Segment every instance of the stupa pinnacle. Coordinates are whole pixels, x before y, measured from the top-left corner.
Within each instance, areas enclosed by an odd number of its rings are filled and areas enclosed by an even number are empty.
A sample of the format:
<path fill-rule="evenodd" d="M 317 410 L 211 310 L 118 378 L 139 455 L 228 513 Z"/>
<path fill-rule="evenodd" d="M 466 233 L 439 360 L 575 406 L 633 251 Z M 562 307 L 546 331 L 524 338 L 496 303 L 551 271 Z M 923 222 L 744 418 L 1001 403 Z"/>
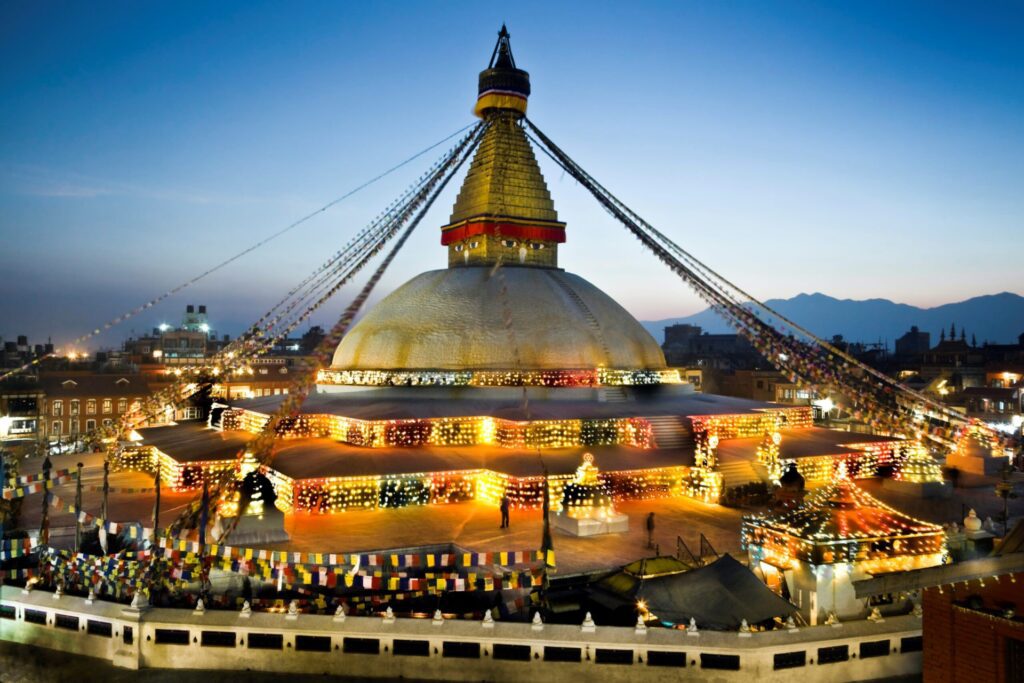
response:
<path fill-rule="evenodd" d="M 480 73 L 476 114 L 491 123 L 479 146 L 458 196 L 448 224 L 442 227 L 442 243 L 449 249 L 449 267 L 491 265 L 499 260 L 508 265 L 557 267 L 557 245 L 565 241 L 565 224 L 559 221 L 547 186 L 521 124 L 530 91 L 529 74 L 515 65 L 507 29 L 503 25 L 488 68 Z"/>

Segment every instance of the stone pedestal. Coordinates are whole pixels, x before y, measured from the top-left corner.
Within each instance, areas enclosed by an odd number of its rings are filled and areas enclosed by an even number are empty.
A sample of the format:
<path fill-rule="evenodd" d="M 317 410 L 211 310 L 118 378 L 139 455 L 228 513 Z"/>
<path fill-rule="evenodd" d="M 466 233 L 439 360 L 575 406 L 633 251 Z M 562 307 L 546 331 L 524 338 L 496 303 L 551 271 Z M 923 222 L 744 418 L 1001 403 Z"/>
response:
<path fill-rule="evenodd" d="M 245 514 L 240 517 L 236 526 L 225 542 L 235 546 L 258 545 L 285 542 L 291 539 L 284 527 L 284 513 L 275 508 L 271 509 L 260 514 Z M 234 519 L 225 517 L 224 522 L 225 528 L 229 528 Z"/>
<path fill-rule="evenodd" d="M 958 453 L 951 453 L 946 460 L 946 467 L 950 468 L 954 467 L 962 472 L 979 475 L 990 476 L 996 476 L 1000 474 L 1007 462 L 1007 458 L 977 453 L 964 454 Z"/>
<path fill-rule="evenodd" d="M 549 522 L 554 528 L 567 534 L 579 537 L 583 537 L 614 533 L 620 533 L 627 532 L 629 527 L 629 519 L 627 515 L 619 513 L 612 514 L 604 518 L 578 518 L 558 513 L 549 513 Z"/>
<path fill-rule="evenodd" d="M 909 495 L 913 495 L 923 498 L 945 499 L 951 497 L 952 493 L 952 487 L 948 484 L 944 482 L 910 482 L 886 478 L 882 480 L 882 488 L 891 490 Z"/>

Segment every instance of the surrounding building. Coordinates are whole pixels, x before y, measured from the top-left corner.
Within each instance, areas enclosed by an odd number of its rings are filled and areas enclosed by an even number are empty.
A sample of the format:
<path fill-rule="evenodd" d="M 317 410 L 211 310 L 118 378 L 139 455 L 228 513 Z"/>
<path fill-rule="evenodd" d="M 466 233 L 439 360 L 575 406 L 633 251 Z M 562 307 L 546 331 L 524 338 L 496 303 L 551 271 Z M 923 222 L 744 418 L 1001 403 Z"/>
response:
<path fill-rule="evenodd" d="M 118 422 L 122 416 L 139 406 L 141 402 L 152 390 L 142 376 L 129 374 L 102 374 L 90 372 L 79 373 L 41 374 L 38 383 L 43 398 L 38 438 L 53 441 L 77 439 L 103 428 L 109 428 Z"/>
<path fill-rule="evenodd" d="M 752 368 L 764 362 L 761 356 L 745 338 L 737 334 L 711 334 L 704 332 L 700 326 L 685 324 L 677 324 L 665 327 L 665 339 L 662 347 L 667 363 L 671 366 L 698 367 L 704 369 L 723 369 Z"/>
<path fill-rule="evenodd" d="M 764 369 L 766 370 L 736 370 L 717 373 L 717 391 L 725 395 L 790 405 L 810 405 L 816 397 L 810 392 L 786 378 L 779 371 Z"/>
<path fill-rule="evenodd" d="M 895 341 L 895 352 L 898 357 L 911 357 L 923 355 L 931 348 L 931 336 L 929 332 L 922 331 L 916 326 L 912 326 L 910 330 Z"/>

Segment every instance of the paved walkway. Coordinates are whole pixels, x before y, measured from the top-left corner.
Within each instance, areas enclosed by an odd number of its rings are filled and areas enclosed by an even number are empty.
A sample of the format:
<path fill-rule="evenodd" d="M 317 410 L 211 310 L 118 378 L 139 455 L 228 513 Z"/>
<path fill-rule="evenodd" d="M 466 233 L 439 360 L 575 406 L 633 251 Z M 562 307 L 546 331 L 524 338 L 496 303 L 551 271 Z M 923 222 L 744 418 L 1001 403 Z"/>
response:
<path fill-rule="evenodd" d="M 475 551 L 521 550 L 539 547 L 542 530 L 541 511 L 513 511 L 510 530 L 499 529 L 499 511 L 474 501 L 449 505 L 376 510 L 363 510 L 327 515 L 297 513 L 286 516 L 286 527 L 293 541 L 275 548 L 302 551 L 353 552 L 453 542 Z M 630 532 L 582 539 L 554 533 L 559 574 L 618 566 L 648 555 L 644 521 L 648 512 L 656 512 L 655 540 L 663 554 L 675 554 L 677 537 L 681 537 L 694 553 L 699 549 L 699 534 L 704 533 L 719 553 L 729 552 L 740 556 L 740 524 L 743 511 L 681 498 L 622 502 L 619 507 L 630 519 Z M 880 499 L 913 516 L 939 523 L 962 520 L 964 507 L 974 507 L 982 518 L 1000 514 L 1003 502 L 993 492 L 994 481 L 970 488 L 959 488 L 950 499 L 923 499 L 884 488 L 879 480 L 858 480 L 858 484 Z M 110 517 L 116 521 L 136 521 L 151 526 L 153 494 L 114 494 L 109 499 Z M 83 483 L 87 489 L 102 484 L 102 454 L 72 454 L 52 458 L 54 469 L 73 468 L 78 461 L 85 463 Z M 163 491 L 160 524 L 168 525 L 196 494 Z M 36 494 L 25 499 L 21 522 L 22 528 L 37 529 L 41 515 L 41 497 Z M 153 487 L 151 476 L 128 472 L 111 475 L 111 487 Z M 85 490 L 82 500 L 86 511 L 99 513 L 101 492 Z M 71 531 L 74 521 L 70 514 L 51 514 L 51 526 Z M 1011 518 L 1024 516 L 1024 496 L 1010 502 Z M 74 484 L 56 488 L 56 493 L 69 502 L 74 500 Z M 53 543 L 70 546 L 71 535 L 54 533 Z M 39 470 L 39 460 L 24 462 L 23 475 Z"/>

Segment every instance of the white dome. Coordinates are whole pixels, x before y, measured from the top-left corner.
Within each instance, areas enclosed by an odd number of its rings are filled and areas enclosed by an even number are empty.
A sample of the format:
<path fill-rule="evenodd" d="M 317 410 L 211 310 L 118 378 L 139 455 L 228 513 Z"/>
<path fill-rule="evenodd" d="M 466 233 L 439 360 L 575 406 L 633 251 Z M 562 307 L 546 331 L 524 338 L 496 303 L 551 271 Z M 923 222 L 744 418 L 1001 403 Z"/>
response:
<path fill-rule="evenodd" d="M 664 369 L 664 355 L 655 340 L 623 307 L 583 278 L 560 270 L 526 267 L 504 267 L 493 278 L 489 267 L 458 267 L 422 273 L 397 289 L 377 305 L 346 335 L 335 352 L 332 368 L 340 370 L 402 370 L 593 369 L 599 367 L 622 369 Z M 510 317 L 512 335 L 504 323 L 506 308 Z M 508 293 L 500 294 L 503 282 Z"/>

